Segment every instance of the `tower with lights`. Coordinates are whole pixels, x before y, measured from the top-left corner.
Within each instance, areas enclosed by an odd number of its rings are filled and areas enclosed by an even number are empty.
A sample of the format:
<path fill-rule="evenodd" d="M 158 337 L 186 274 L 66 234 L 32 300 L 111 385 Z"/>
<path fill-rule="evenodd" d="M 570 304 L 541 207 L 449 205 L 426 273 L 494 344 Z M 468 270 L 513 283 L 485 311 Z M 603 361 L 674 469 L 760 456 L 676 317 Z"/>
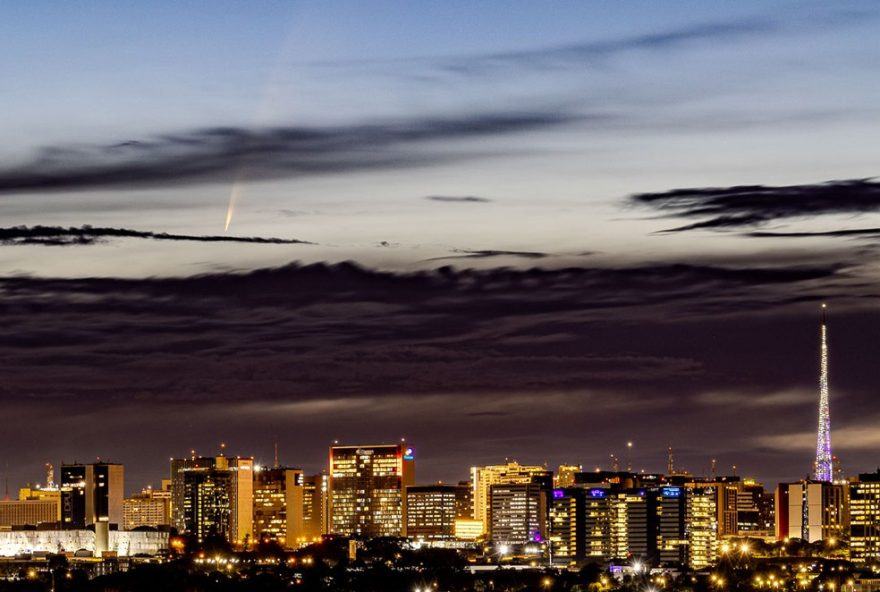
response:
<path fill-rule="evenodd" d="M 820 397 L 819 404 L 817 443 L 814 476 L 815 481 L 831 482 L 833 478 L 833 461 L 831 445 L 831 435 L 829 401 L 828 372 L 828 353 L 826 315 L 826 304 L 822 303 L 822 319 L 820 335 L 820 367 L 819 390 Z"/>

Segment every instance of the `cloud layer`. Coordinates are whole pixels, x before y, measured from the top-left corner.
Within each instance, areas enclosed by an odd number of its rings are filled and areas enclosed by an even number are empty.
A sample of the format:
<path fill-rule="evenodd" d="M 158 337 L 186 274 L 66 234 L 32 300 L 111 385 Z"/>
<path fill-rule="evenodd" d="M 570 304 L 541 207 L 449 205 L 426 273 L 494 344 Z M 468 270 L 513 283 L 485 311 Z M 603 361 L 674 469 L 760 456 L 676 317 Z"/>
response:
<path fill-rule="evenodd" d="M 292 178 L 307 175 L 324 175 L 366 170 L 421 166 L 463 158 L 470 153 L 462 148 L 438 150 L 436 143 L 515 134 L 555 127 L 576 120 L 574 116 L 558 112 L 481 115 L 442 119 L 419 119 L 335 127 L 281 127 L 250 129 L 227 127 L 210 128 L 163 135 L 143 140 L 131 140 L 113 145 L 76 147 L 54 146 L 44 148 L 38 157 L 20 166 L 0 170 L 0 193 L 15 193 L 165 186 L 210 182 L 229 182 L 245 174 L 249 180 Z"/>
<path fill-rule="evenodd" d="M 229 235 L 188 235 L 142 231 L 123 228 L 108 228 L 85 225 L 80 227 L 23 226 L 0 228 L 0 244 L 7 245 L 77 246 L 97 244 L 111 238 L 131 238 L 167 241 L 226 242 L 261 244 L 314 244 L 307 241 L 267 237 L 244 237 Z"/>
<path fill-rule="evenodd" d="M 161 475 L 161 458 L 218 441 L 238 442 L 242 453 L 260 453 L 252 447 L 276 433 L 285 449 L 297 451 L 296 463 L 319 463 L 331 438 L 370 441 L 417 434 L 424 469 L 432 478 L 456 478 L 473 462 L 494 462 L 512 453 L 539 463 L 565 452 L 573 460 L 602 463 L 625 421 L 647 458 L 673 444 L 680 459 L 698 470 L 709 453 L 724 459 L 727 449 L 740 467 L 757 466 L 760 454 L 743 443 L 738 425 L 749 421 L 754 433 L 795 432 L 814 423 L 814 408 L 806 399 L 769 393 L 801 393 L 814 388 L 816 333 L 812 305 L 831 296 L 838 312 L 867 295 L 850 270 L 834 265 L 759 267 L 662 263 L 642 266 L 467 270 L 448 267 L 413 273 L 378 272 L 350 264 L 291 265 L 248 272 L 134 280 L 107 278 L 58 279 L 27 277 L 0 277 L 0 355 L 5 362 L 0 401 L 25 427 L 46 416 L 45 450 L 104 457 L 111 449 L 138 474 Z M 835 356 L 833 387 L 846 386 L 856 407 L 875 393 L 857 394 L 865 371 Z M 16 424 L 0 435 L 0 449 L 28 436 Z M 849 322 L 874 339 L 876 320 L 862 317 Z M 67 441 L 83 425 L 102 425 L 94 434 Z M 162 446 L 142 446 L 132 433 L 146 433 Z M 765 468 L 790 466 L 792 459 L 760 460 Z M 25 455 L 18 459 L 39 467 L 38 458 Z M 698 441 L 706 445 L 690 452 L 682 448 Z M 763 355 L 753 356 L 758 339 Z"/>
<path fill-rule="evenodd" d="M 720 230 L 757 226 L 774 221 L 837 214 L 862 214 L 880 211 L 880 184 L 870 179 L 841 180 L 824 183 L 775 187 L 758 185 L 721 188 L 700 188 L 676 189 L 664 192 L 639 194 L 631 197 L 631 203 L 652 208 L 669 217 L 700 219 L 699 221 L 670 229 L 665 232 L 678 232 L 701 229 Z"/>

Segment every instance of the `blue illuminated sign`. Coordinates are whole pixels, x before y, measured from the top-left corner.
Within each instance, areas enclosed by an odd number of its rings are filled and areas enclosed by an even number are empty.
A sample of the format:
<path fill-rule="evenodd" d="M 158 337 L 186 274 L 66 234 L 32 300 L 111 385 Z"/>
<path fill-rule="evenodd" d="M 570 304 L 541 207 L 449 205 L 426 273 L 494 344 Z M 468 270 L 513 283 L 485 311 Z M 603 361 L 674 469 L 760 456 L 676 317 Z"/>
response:
<path fill-rule="evenodd" d="M 588 492 L 592 498 L 605 498 L 606 496 L 606 491 L 603 489 L 592 489 Z"/>
<path fill-rule="evenodd" d="M 414 449 L 410 447 L 409 447 L 405 449 L 403 459 L 406 460 L 414 460 Z"/>
<path fill-rule="evenodd" d="M 681 497 L 681 488 L 677 487 L 664 487 L 661 491 L 662 496 L 668 498 L 676 498 Z"/>
<path fill-rule="evenodd" d="M 565 495 L 564 491 L 560 489 L 555 489 L 557 490 L 553 490 L 553 498 L 556 499 L 561 499 L 565 497 Z"/>

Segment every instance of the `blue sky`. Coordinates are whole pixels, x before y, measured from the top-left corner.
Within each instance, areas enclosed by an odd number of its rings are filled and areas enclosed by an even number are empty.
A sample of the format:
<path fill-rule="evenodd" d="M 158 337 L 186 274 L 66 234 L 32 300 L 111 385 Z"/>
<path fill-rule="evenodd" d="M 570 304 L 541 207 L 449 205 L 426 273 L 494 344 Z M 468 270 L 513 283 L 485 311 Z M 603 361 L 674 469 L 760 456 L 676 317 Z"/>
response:
<path fill-rule="evenodd" d="M 763 438 L 747 442 L 720 434 L 716 454 L 739 450 L 799 477 L 782 452 L 809 455 L 813 386 L 811 333 L 792 352 L 776 351 L 788 368 L 807 365 L 783 378 L 739 336 L 725 344 L 743 357 L 735 363 L 690 342 L 653 344 L 655 334 L 681 338 L 668 319 L 700 320 L 743 302 L 757 327 L 781 309 L 791 331 L 825 294 L 837 294 L 834 311 L 849 311 L 849 329 L 831 333 L 857 359 L 861 316 L 873 301 L 880 204 L 873 184 L 823 182 L 871 178 L 880 159 L 879 5 L 875 2 L 752 2 L 729 3 L 217 2 L 83 3 L 25 2 L 3 5 L 0 28 L 0 283 L 18 286 L 22 275 L 49 282 L 38 298 L 51 318 L 10 317 L 6 347 L 0 334 L 0 354 L 22 365 L 13 387 L 52 402 L 59 384 L 38 386 L 26 371 L 30 362 L 50 377 L 91 375 L 95 400 L 128 384 L 150 384 L 149 377 L 191 368 L 190 389 L 216 393 L 273 392 L 280 383 L 300 384 L 301 375 L 260 383 L 268 372 L 248 366 L 223 383 L 209 365 L 226 355 L 181 335 L 179 345 L 102 382 L 117 332 L 137 331 L 150 311 L 119 311 L 119 324 L 86 340 L 85 316 L 50 316 L 70 304 L 50 278 L 69 278 L 109 310 L 124 298 L 108 297 L 96 276 L 140 280 L 172 301 L 161 278 L 259 271 L 288 264 L 352 262 L 394 274 L 427 272 L 444 265 L 485 270 L 491 287 L 497 268 L 575 268 L 597 274 L 647 275 L 657 281 L 656 292 L 637 283 L 654 322 L 632 312 L 629 280 L 590 285 L 604 306 L 618 290 L 628 294 L 595 320 L 576 303 L 565 315 L 553 309 L 540 319 L 497 319 L 499 330 L 473 320 L 473 333 L 425 352 L 410 316 L 397 317 L 394 297 L 379 308 L 400 331 L 394 343 L 359 349 L 374 334 L 374 301 L 337 304 L 303 314 L 302 322 L 351 327 L 352 335 L 337 335 L 354 360 L 388 350 L 377 365 L 418 354 L 424 376 L 450 376 L 447 382 L 412 387 L 425 396 L 413 410 L 433 414 L 470 393 L 473 351 L 507 347 L 493 375 L 549 354 L 572 362 L 537 365 L 534 379 L 563 410 L 575 374 L 613 425 L 616 401 L 660 390 L 638 425 L 649 426 L 657 408 L 675 411 L 674 390 L 722 415 L 771 405 Z M 298 394 L 316 425 L 323 410 L 347 406 L 347 395 L 379 397 L 376 386 L 398 378 L 396 366 L 364 387 L 358 363 L 343 364 L 314 343 L 315 367 L 332 367 L 317 393 Z M 877 378 L 866 367 L 831 382 L 841 400 L 870 401 Z M 599 369 L 595 376 L 645 375 L 643 386 L 614 386 L 561 366 L 621 364 L 644 359 L 640 370 Z M 297 336 L 262 333 L 265 327 L 287 324 L 283 301 L 275 318 L 228 322 L 259 346 Z M 301 239 L 309 245 L 120 237 L 120 229 L 189 236 Z M 498 436 L 498 452 L 529 411 L 522 392 L 506 387 L 489 399 L 517 411 Z M 613 354 L 568 344 L 592 334 L 594 320 L 622 328 Z M 32 226 L 83 227 L 110 229 L 79 240 L 34 238 Z M 840 436 L 855 456 L 875 446 L 850 407 L 851 431 Z M 15 345 L 31 322 L 50 344 L 46 360 Z M 215 429 L 189 425 L 168 434 L 169 444 L 190 450 L 178 432 L 212 441 Z M 575 424 L 543 446 L 583 444 Z M 765 364 L 746 385 L 738 368 Z M 681 425 L 688 446 L 706 434 Z M 81 352 L 78 344 L 105 340 L 99 351 Z M 567 276 L 548 287 L 570 296 Z M 673 188 L 717 188 L 681 197 Z M 665 434 L 653 434 L 652 447 L 666 449 Z M 320 324 L 295 350 L 328 329 Z M 235 198 L 229 230 L 224 229 L 231 197 Z M 743 185 L 767 186 L 751 192 L 728 188 Z M 587 333 L 557 328 L 570 322 Z M 458 283 L 478 282 L 464 272 Z"/>

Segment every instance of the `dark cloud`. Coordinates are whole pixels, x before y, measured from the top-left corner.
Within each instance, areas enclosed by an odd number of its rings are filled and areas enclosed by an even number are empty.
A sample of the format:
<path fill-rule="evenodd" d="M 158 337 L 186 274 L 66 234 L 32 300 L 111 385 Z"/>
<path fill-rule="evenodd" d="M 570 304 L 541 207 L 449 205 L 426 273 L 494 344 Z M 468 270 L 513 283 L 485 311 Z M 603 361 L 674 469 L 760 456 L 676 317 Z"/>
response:
<path fill-rule="evenodd" d="M 700 221 L 670 229 L 664 232 L 677 232 L 699 229 L 724 230 L 760 225 L 772 221 L 835 214 L 860 214 L 880 211 L 880 184 L 870 179 L 856 179 L 813 184 L 773 187 L 760 185 L 723 188 L 703 188 L 679 189 L 658 193 L 648 193 L 635 195 L 630 198 L 631 203 L 654 208 L 669 217 L 688 218 L 700 218 Z"/>
<path fill-rule="evenodd" d="M 873 292 L 853 269 L 821 264 L 806 266 L 791 261 L 777 267 L 670 264 L 546 269 L 434 270 L 408 273 L 378 272 L 350 264 L 291 265 L 248 272 L 151 279 L 0 277 L 0 359 L 5 360 L 0 398 L 12 421 L 0 436 L 0 448 L 14 458 L 13 475 L 21 475 L 23 463 L 37 467 L 62 455 L 114 457 L 126 463 L 133 488 L 166 472 L 163 458 L 194 448 L 207 452 L 220 440 L 242 454 L 271 454 L 271 434 L 279 434 L 283 451 L 297 452 L 289 461 L 318 470 L 333 437 L 356 443 L 408 436 L 418 439 L 421 479 L 465 477 L 467 466 L 515 455 L 523 462 L 553 458 L 588 463 L 606 460 L 625 420 L 643 453 L 655 448 L 660 466 L 667 445 L 704 444 L 687 463 L 701 467 L 714 450 L 737 450 L 739 467 L 761 455 L 744 449 L 740 425 L 754 434 L 797 432 L 814 423 L 814 405 L 799 406 L 791 390 L 815 386 L 817 301 L 830 298 L 836 388 L 848 390 L 855 409 L 873 396 L 869 342 L 880 328 L 871 317 L 842 317 Z M 33 426 L 40 426 L 39 446 L 20 444 L 33 441 Z M 765 395 L 777 405 L 745 404 Z M 835 421 L 846 422 L 847 411 L 835 406 Z"/>
<path fill-rule="evenodd" d="M 880 228 L 860 228 L 858 229 L 843 229 L 828 231 L 800 232 L 783 232 L 757 231 L 745 233 L 746 236 L 761 238 L 800 238 L 821 237 L 864 238 L 873 238 L 880 237 Z"/>
<path fill-rule="evenodd" d="M 132 238 L 171 241 L 228 242 L 263 244 L 314 244 L 307 241 L 267 237 L 244 237 L 229 235 L 187 235 L 131 230 L 133 229 L 95 227 L 85 225 L 81 227 L 75 227 L 21 226 L 0 228 L 0 244 L 9 245 L 73 246 L 80 245 L 91 245 L 105 241 L 110 238 Z"/>
<path fill-rule="evenodd" d="M 423 119 L 334 127 L 282 127 L 251 129 L 227 127 L 209 128 L 102 146 L 44 148 L 37 158 L 21 166 L 0 169 L 0 193 L 40 192 L 111 188 L 121 189 L 209 182 L 229 182 L 245 174 L 249 180 L 292 178 L 307 175 L 337 174 L 355 171 L 429 165 L 465 157 L 465 151 L 438 151 L 436 142 L 515 134 L 553 127 L 576 120 L 572 115 L 555 112 L 500 115 L 478 115 L 453 119 Z"/>
<path fill-rule="evenodd" d="M 586 323 L 619 315 L 629 323 L 661 314 L 702 315 L 759 300 L 765 309 L 792 303 L 791 288 L 796 286 L 797 300 L 819 299 L 847 275 L 838 267 L 734 268 L 682 265 L 601 268 L 457 270 L 448 267 L 429 272 L 399 274 L 370 271 L 351 264 L 298 266 L 181 278 L 133 280 L 95 278 L 75 280 L 10 277 L 0 280 L 5 321 L 0 332 L 0 353 L 8 363 L 3 390 L 39 397 L 61 393 L 104 396 L 127 381 L 143 396 L 185 398 L 235 396 L 236 390 L 221 385 L 265 381 L 260 396 L 397 393 L 482 391 L 515 387 L 521 390 L 575 387 L 588 377 L 632 380 L 691 370 L 690 364 L 652 354 L 649 360 L 638 355 L 610 356 L 604 351 L 565 353 L 567 340 L 577 340 Z M 515 369 L 534 353 L 529 344 L 558 344 L 554 355 L 536 357 L 525 374 Z M 43 372 L 33 374 L 34 365 L 57 368 L 59 375 Z M 294 368 L 282 362 L 293 354 L 300 361 Z M 93 374 L 94 367 L 108 368 L 99 378 Z M 410 367 L 431 368 L 431 372 L 411 372 Z M 75 380 L 81 374 L 94 376 L 88 381 Z M 482 355 L 475 359 L 471 348 L 478 348 Z M 172 370 L 158 371 L 172 360 Z"/>
<path fill-rule="evenodd" d="M 458 254 L 428 259 L 427 261 L 437 261 L 457 259 L 481 259 L 499 257 L 512 257 L 530 259 L 540 259 L 549 257 L 548 253 L 528 251 L 496 250 L 473 250 L 455 249 L 451 252 Z"/>
<path fill-rule="evenodd" d="M 428 196 L 424 198 L 433 201 L 442 202 L 465 203 L 489 203 L 493 200 L 486 198 L 474 196 Z"/>

